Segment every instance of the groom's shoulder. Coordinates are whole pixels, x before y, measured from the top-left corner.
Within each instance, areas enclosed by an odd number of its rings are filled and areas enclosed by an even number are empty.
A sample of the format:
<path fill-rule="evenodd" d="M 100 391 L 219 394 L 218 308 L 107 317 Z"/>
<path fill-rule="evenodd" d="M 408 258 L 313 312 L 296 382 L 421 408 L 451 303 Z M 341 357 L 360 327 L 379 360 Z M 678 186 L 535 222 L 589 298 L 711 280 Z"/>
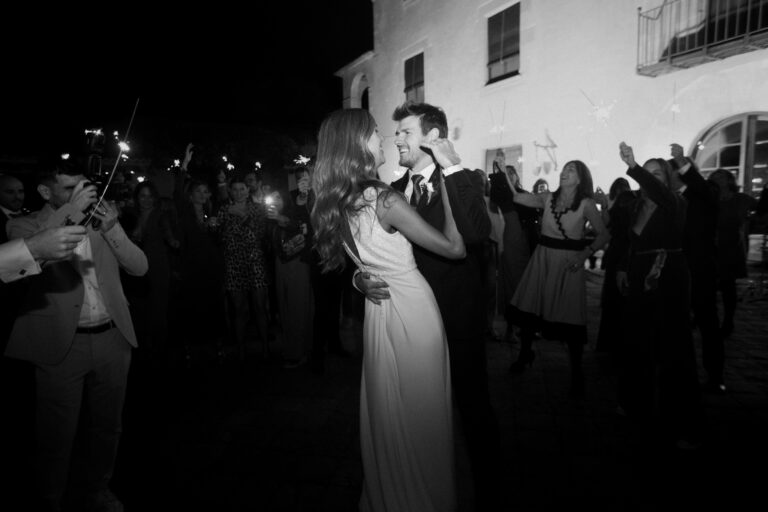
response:
<path fill-rule="evenodd" d="M 392 181 L 390 184 L 391 187 L 399 191 L 403 191 L 405 189 L 405 185 L 407 182 L 408 178 L 408 174 L 406 171 L 401 177 L 397 179 Z"/>

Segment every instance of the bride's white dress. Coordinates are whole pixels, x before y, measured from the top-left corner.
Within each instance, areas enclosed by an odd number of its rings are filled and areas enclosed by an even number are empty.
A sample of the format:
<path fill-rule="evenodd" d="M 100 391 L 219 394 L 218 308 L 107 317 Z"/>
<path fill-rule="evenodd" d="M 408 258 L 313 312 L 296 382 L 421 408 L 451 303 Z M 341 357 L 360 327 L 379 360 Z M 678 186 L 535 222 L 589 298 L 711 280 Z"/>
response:
<path fill-rule="evenodd" d="M 368 188 L 361 199 L 368 205 L 354 218 L 350 219 L 350 226 L 361 260 L 355 262 L 364 270 L 387 281 L 391 298 L 377 305 L 365 300 L 364 349 L 360 409 L 360 431 L 364 478 L 360 507 L 362 512 L 449 512 L 455 509 L 453 437 L 449 355 L 441 316 L 431 288 L 416 267 L 410 242 L 398 232 L 388 233 L 381 227 L 376 215 L 376 189 Z"/>

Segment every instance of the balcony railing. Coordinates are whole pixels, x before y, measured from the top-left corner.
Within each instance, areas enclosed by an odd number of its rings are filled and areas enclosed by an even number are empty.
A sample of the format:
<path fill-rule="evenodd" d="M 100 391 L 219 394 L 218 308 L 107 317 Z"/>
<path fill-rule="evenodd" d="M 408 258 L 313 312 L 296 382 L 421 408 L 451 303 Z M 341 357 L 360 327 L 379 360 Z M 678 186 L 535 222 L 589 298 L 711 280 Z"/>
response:
<path fill-rule="evenodd" d="M 681 68 L 686 68 L 733 55 L 768 47 L 768 0 L 667 0 L 658 7 L 645 11 L 638 11 L 638 51 L 637 72 L 642 75 L 655 76 Z"/>

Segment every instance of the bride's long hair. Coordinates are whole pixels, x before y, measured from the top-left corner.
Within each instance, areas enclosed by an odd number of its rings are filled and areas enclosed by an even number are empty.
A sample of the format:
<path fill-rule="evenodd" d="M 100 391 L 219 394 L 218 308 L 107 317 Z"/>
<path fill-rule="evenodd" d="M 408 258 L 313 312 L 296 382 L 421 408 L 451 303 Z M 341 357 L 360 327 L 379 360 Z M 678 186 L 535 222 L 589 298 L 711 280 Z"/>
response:
<path fill-rule="evenodd" d="M 315 235 L 315 246 L 320 256 L 323 272 L 343 267 L 345 263 L 343 242 L 343 231 L 348 217 L 352 217 L 366 205 L 356 204 L 366 188 L 373 186 L 380 190 L 390 190 L 390 187 L 377 179 L 376 170 L 376 158 L 368 148 L 368 142 L 376 127 L 375 121 L 368 111 L 361 109 L 346 109 L 333 112 L 323 121 L 318 134 L 318 148 L 313 179 L 313 186 L 316 197 L 311 213 L 311 220 Z"/>

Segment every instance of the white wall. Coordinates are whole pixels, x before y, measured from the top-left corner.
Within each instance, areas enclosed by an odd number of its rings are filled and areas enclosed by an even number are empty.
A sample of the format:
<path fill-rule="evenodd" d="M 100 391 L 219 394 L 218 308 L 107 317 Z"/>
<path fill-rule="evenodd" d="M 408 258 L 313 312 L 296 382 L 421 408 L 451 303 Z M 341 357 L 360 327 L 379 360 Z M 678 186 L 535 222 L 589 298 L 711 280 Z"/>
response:
<path fill-rule="evenodd" d="M 516 2 L 508 0 L 418 0 L 405 4 L 400 0 L 375 0 L 374 5 L 374 55 L 363 64 L 371 87 L 370 106 L 382 134 L 393 135 L 395 123 L 390 118 L 395 107 L 404 101 L 403 61 L 423 50 L 425 57 L 425 100 L 446 110 L 450 128 L 460 127 L 460 136 L 454 143 L 468 168 L 485 168 L 485 150 L 520 144 L 523 152 L 523 185 L 529 189 L 535 180 L 536 152 L 533 141 L 543 142 L 546 130 L 557 145 L 556 154 L 560 169 L 567 160 L 580 159 L 590 165 L 596 185 L 606 188 L 625 171 L 617 153 L 620 139 L 633 146 L 639 160 L 655 156 L 668 157 L 668 143 L 677 142 L 691 150 L 701 132 L 723 118 L 749 111 L 768 111 L 768 50 L 759 50 L 652 78 L 636 75 L 637 35 L 637 6 L 645 8 L 659 5 L 663 0 L 521 0 L 521 75 L 487 86 L 487 18 Z M 381 169 L 382 178 L 387 182 L 399 173 L 394 145 L 385 143 L 388 163 Z M 610 113 L 607 125 L 597 120 L 587 96 L 593 103 L 607 107 Z M 555 187 L 559 177 L 559 172 L 543 176 Z M 671 111 L 673 103 L 679 106 L 679 114 Z"/>

